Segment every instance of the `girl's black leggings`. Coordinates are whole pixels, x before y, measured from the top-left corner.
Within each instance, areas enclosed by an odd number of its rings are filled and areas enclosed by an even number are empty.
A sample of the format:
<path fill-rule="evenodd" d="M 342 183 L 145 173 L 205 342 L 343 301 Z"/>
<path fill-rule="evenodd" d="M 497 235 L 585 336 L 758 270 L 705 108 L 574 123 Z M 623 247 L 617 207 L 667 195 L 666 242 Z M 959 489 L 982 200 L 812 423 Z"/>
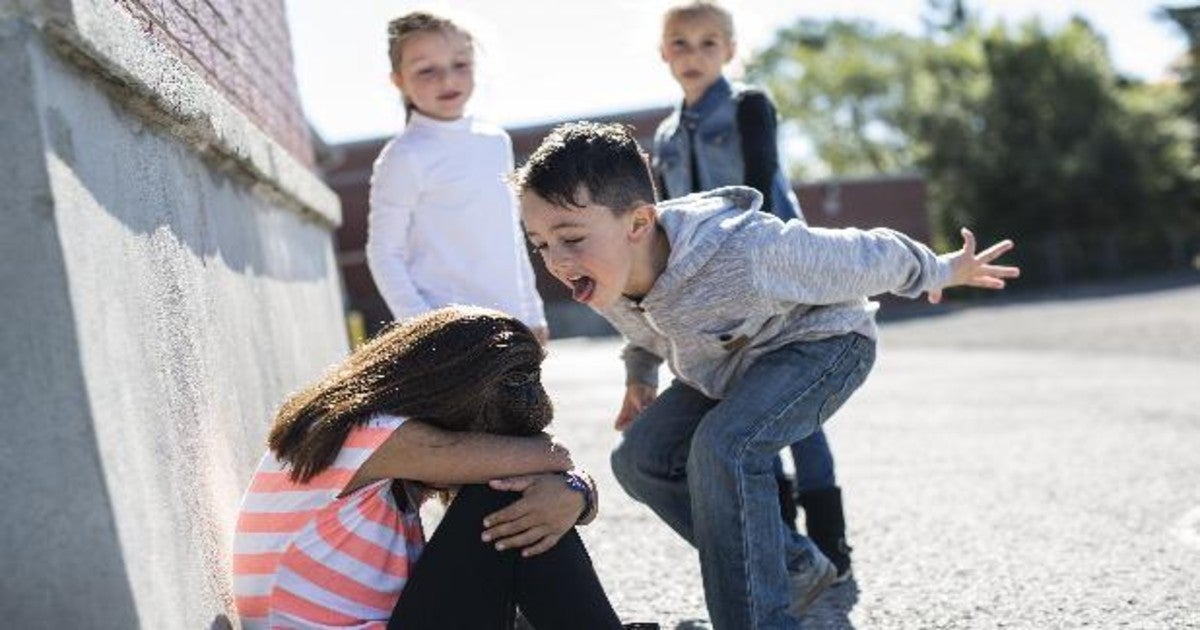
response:
<path fill-rule="evenodd" d="M 550 550 L 529 558 L 521 558 L 519 550 L 496 551 L 492 543 L 482 543 L 483 518 L 521 497 L 519 493 L 496 491 L 485 485 L 463 485 L 414 567 L 390 619 L 389 630 L 456 629 L 483 630 L 512 628 L 517 606 L 537 630 L 622 628 L 598 579 L 582 541 L 573 528 Z"/>

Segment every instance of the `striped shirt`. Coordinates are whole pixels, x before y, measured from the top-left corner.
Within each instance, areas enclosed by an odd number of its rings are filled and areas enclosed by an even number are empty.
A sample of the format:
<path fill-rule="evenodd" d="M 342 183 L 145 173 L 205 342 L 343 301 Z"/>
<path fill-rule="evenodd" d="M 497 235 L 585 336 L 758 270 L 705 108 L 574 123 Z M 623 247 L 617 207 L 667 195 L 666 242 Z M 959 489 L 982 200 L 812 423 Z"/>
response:
<path fill-rule="evenodd" d="M 390 490 L 391 480 L 379 480 L 338 499 L 337 495 L 370 456 L 404 420 L 382 415 L 351 431 L 334 464 L 302 485 L 289 480 L 287 469 L 269 452 L 263 458 L 244 497 L 236 527 L 233 563 L 235 606 L 246 630 L 322 627 L 384 629 L 425 540 L 415 505 L 401 511 Z"/>

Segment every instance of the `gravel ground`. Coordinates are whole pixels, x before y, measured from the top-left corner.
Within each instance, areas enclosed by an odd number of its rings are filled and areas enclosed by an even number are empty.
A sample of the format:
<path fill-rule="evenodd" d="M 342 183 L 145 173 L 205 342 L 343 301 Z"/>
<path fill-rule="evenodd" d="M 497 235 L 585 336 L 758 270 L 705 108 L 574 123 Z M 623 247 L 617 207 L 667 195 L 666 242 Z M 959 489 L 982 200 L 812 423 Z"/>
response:
<path fill-rule="evenodd" d="M 939 310 L 883 325 L 880 357 L 870 380 L 828 425 L 846 501 L 857 578 L 826 593 L 805 617 L 805 628 L 1200 628 L 1200 282 L 1186 278 L 1099 287 L 1064 295 Z M 628 621 L 658 621 L 665 628 L 709 628 L 695 552 L 641 506 L 624 496 L 612 476 L 606 459 L 618 436 L 610 428 L 624 389 L 616 339 L 554 341 L 544 375 L 557 407 L 556 429 L 580 463 L 596 475 L 602 491 L 602 516 L 583 534 L 617 611 Z"/>

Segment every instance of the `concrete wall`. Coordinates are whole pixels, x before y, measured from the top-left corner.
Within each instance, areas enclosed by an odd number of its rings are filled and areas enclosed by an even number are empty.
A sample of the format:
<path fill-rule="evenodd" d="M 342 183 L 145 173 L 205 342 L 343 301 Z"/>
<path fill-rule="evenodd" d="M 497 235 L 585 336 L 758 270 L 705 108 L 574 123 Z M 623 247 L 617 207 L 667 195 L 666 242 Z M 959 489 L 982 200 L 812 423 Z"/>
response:
<path fill-rule="evenodd" d="M 0 2 L 0 380 L 0 620 L 12 628 L 210 628 L 233 618 L 229 571 L 230 545 L 238 500 L 261 451 L 269 417 L 284 395 L 313 378 L 346 351 L 340 292 L 330 235 L 340 219 L 336 198 L 296 157 L 169 49 L 152 40 L 118 4 L 104 1 Z"/>

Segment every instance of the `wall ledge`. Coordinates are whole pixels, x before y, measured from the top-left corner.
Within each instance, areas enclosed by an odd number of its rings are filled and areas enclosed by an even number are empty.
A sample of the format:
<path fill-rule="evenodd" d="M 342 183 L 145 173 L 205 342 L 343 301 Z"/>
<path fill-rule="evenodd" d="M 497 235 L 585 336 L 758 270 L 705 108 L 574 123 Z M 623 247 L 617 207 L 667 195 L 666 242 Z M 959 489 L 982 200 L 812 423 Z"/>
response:
<path fill-rule="evenodd" d="M 218 170 L 233 176 L 274 205 L 286 207 L 335 228 L 341 224 L 341 205 L 335 193 L 312 171 L 266 133 L 166 45 L 144 36 L 133 17 L 108 0 L 52 0 L 42 3 L 25 1 L 0 9 L 0 19 L 20 19 L 32 22 L 61 57 L 83 71 L 107 92 L 113 100 L 144 121 L 184 142 Z"/>

